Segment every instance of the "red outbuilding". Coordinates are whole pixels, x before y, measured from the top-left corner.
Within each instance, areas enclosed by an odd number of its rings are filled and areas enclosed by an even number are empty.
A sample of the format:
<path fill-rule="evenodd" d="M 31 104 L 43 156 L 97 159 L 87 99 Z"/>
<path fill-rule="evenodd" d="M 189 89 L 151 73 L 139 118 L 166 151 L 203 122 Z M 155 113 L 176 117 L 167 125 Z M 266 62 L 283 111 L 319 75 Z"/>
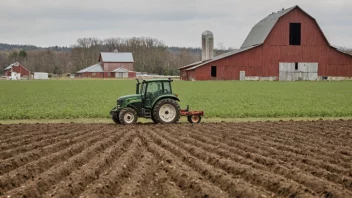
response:
<path fill-rule="evenodd" d="M 126 52 L 122 53 L 116 52 L 101 52 L 99 58 L 99 63 L 96 64 L 83 69 L 77 72 L 76 71 L 76 76 L 79 77 L 103 78 L 132 78 L 136 77 L 136 73 L 133 69 L 134 60 L 133 59 L 132 53 Z"/>
<path fill-rule="evenodd" d="M 15 63 L 14 63 L 10 65 L 4 69 L 5 75 L 5 76 L 10 77 L 14 77 L 18 76 L 23 77 L 29 77 L 30 75 L 30 71 L 24 67 L 24 66 L 17 62 Z"/>
<path fill-rule="evenodd" d="M 351 79 L 352 75 L 352 56 L 341 51 L 331 46 L 315 19 L 298 6 L 278 11 L 269 15 L 255 25 L 252 29 L 239 50 L 235 50 L 224 54 L 197 62 L 180 68 L 180 76 L 181 80 L 277 80 L 292 81 L 296 80 Z"/>

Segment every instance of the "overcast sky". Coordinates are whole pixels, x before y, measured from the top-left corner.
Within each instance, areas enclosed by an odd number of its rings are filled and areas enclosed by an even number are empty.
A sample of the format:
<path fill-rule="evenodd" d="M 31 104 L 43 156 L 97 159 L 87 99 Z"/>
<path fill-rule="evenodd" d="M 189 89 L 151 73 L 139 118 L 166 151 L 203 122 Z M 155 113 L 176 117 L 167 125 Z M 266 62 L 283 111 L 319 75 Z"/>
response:
<path fill-rule="evenodd" d="M 216 48 L 220 42 L 226 47 L 239 48 L 252 27 L 259 21 L 270 13 L 281 9 L 298 5 L 316 19 L 331 44 L 338 46 L 352 47 L 352 0 L 346 0 L 227 0 L 0 0 L 0 43 L 23 44 L 31 44 L 45 47 L 57 45 L 62 46 L 69 46 L 76 43 L 78 38 L 87 37 L 107 38 L 112 37 L 138 37 L 143 36 L 157 38 L 169 46 L 201 47 L 200 36 L 203 31 L 210 30 L 214 33 L 214 44 Z"/>

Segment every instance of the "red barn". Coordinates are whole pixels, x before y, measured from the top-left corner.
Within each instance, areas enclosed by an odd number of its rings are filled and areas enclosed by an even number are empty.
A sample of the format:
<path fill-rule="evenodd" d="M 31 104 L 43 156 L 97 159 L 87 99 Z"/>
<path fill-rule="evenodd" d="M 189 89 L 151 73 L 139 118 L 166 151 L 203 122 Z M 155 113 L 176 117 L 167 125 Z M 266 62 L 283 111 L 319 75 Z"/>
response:
<path fill-rule="evenodd" d="M 133 71 L 133 66 L 134 62 L 133 58 L 132 53 L 107 52 L 101 52 L 99 58 L 99 63 L 96 64 L 88 67 L 77 72 L 76 73 L 77 77 L 82 77 L 103 78 L 132 78 L 136 77 L 136 72 Z"/>
<path fill-rule="evenodd" d="M 17 74 L 19 74 L 21 78 L 22 77 L 26 76 L 29 77 L 30 75 L 30 71 L 24 67 L 24 66 L 17 62 L 15 63 L 14 63 L 10 65 L 4 69 L 5 75 L 6 76 L 13 76 Z"/>
<path fill-rule="evenodd" d="M 340 51 L 333 47 L 329 43 L 315 19 L 304 11 L 298 5 L 288 9 L 273 13 L 263 19 L 254 26 L 239 50 L 235 50 L 215 57 L 185 66 L 180 68 L 180 76 L 181 80 L 286 80 L 290 81 L 295 80 L 347 79 L 351 79 L 352 75 L 352 56 Z"/>

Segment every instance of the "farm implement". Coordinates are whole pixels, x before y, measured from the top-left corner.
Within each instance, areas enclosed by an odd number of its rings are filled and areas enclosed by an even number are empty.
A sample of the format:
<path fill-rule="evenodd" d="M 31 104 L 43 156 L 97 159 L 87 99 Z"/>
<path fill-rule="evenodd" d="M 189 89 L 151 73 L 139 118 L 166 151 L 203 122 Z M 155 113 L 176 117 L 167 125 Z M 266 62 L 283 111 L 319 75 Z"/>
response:
<path fill-rule="evenodd" d="M 204 114 L 204 111 L 190 111 L 188 104 L 186 109 L 181 109 L 178 103 L 179 100 L 177 95 L 172 93 L 171 82 L 174 80 L 170 79 L 145 79 L 140 82 L 137 78 L 136 90 L 136 94 L 123 96 L 117 99 L 117 106 L 110 111 L 110 115 L 113 121 L 117 124 L 122 124 L 127 125 L 136 123 L 139 116 L 140 117 L 150 119 L 155 123 L 165 124 L 178 122 L 181 116 L 187 116 L 188 122 L 193 123 L 200 123 L 201 118 Z"/>

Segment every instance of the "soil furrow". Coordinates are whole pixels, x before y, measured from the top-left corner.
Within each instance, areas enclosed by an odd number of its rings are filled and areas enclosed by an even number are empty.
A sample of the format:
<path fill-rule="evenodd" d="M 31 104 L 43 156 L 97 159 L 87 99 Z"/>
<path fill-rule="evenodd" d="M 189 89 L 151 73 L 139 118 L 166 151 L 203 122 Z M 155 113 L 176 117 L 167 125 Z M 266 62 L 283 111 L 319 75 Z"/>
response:
<path fill-rule="evenodd" d="M 14 141 L 9 139 L 5 141 L 9 141 L 6 143 L 0 143 L 0 150 L 1 148 L 4 152 L 5 151 L 9 149 L 14 149 L 18 147 L 25 146 L 29 144 L 37 143 L 42 141 L 45 140 L 52 139 L 61 135 L 65 135 L 76 132 L 78 132 L 80 131 L 76 129 L 78 128 L 72 128 L 69 130 L 61 130 L 46 132 L 41 133 L 43 134 L 34 134 L 36 135 L 26 134 L 30 137 L 23 138 L 19 137 L 16 137 L 20 139 L 18 141 Z M 16 136 L 11 136 L 14 137 Z"/>
<path fill-rule="evenodd" d="M 310 151 L 310 152 L 318 154 L 322 156 L 336 156 L 344 160 L 352 161 L 352 157 L 350 156 L 343 155 L 340 153 L 332 152 L 331 149 L 336 149 L 336 146 L 340 146 L 341 145 L 335 143 L 333 147 L 331 147 L 331 144 L 320 143 L 320 149 L 317 149 L 317 145 L 313 145 L 309 143 L 308 139 L 310 138 L 306 137 L 306 142 L 301 142 L 296 140 L 292 138 L 284 139 L 282 135 L 276 136 L 268 135 L 266 135 L 271 133 L 271 131 L 280 130 L 275 128 L 270 130 L 266 129 L 249 128 L 249 130 L 253 132 L 257 132 L 256 140 L 264 139 L 264 137 L 267 142 L 274 142 L 277 144 L 285 145 L 287 149 L 292 150 L 296 152 L 298 152 L 296 148 L 306 148 L 306 150 Z M 296 132 L 293 130 L 289 130 L 284 132 L 287 134 Z M 252 138 L 254 137 L 250 134 L 251 135 L 241 136 L 244 138 Z M 325 140 L 330 142 L 333 140 Z"/>
<path fill-rule="evenodd" d="M 19 127 L 23 125 L 18 125 L 19 129 L 17 130 L 21 131 L 18 135 L 16 134 L 12 134 L 7 137 L 7 138 L 0 142 L 0 145 L 11 144 L 22 143 L 23 146 L 26 142 L 31 142 L 30 140 L 34 138 L 39 138 L 37 137 L 45 136 L 48 138 L 62 132 L 62 128 L 63 124 L 57 124 L 53 125 L 47 124 L 38 124 L 40 125 L 34 124 L 36 125 L 26 125 L 29 127 L 31 126 L 35 129 L 31 131 L 20 130 L 22 129 Z M 74 124 L 70 127 L 68 131 L 72 131 L 91 130 L 97 130 L 98 128 L 97 126 L 91 125 Z M 41 126 L 46 126 L 44 127 L 39 127 Z"/>
<path fill-rule="evenodd" d="M 237 163 L 228 159 L 225 159 L 218 155 L 210 153 L 206 151 L 200 149 L 194 146 L 188 146 L 183 143 L 179 140 L 168 137 L 162 137 L 154 133 L 155 134 L 154 138 L 162 144 L 168 146 L 166 143 L 177 145 L 178 150 L 184 149 L 186 151 L 197 160 L 202 160 L 210 165 L 223 170 L 232 175 L 236 177 L 244 179 L 248 182 L 258 186 L 262 186 L 268 190 L 275 193 L 280 196 L 289 196 L 293 195 L 310 196 L 314 195 L 315 193 L 310 191 L 307 187 L 301 185 L 294 182 L 290 181 L 283 177 L 265 172 L 259 171 L 249 166 Z"/>
<path fill-rule="evenodd" d="M 176 156 L 174 154 L 155 143 L 147 134 L 143 134 L 143 141 L 147 146 L 149 152 L 153 153 L 157 159 L 159 159 L 158 165 L 169 178 L 176 183 L 176 184 L 187 197 L 230 197 L 229 194 L 213 184 L 212 182 L 208 182 L 206 178 L 205 178 L 208 173 L 207 171 L 199 171 L 192 168 L 186 165 L 183 161 L 186 157 L 186 155 L 183 159 Z M 215 178 L 214 176 L 213 180 L 220 180 Z M 234 184 L 232 188 L 237 188 Z M 246 191 L 246 189 L 242 189 L 242 191 Z"/>
<path fill-rule="evenodd" d="M 32 197 L 38 197 L 43 195 L 47 191 L 55 184 L 60 181 L 64 178 L 68 176 L 71 172 L 77 168 L 82 166 L 101 152 L 108 148 L 118 141 L 120 136 L 113 136 L 107 135 L 101 140 L 92 145 L 87 148 L 81 153 L 70 158 L 65 162 L 60 163 L 44 172 L 37 177 L 32 180 L 30 180 L 20 187 L 12 190 L 7 193 L 6 192 L 7 196 Z"/>
<path fill-rule="evenodd" d="M 282 155 L 294 156 L 299 157 L 305 163 L 314 164 L 320 164 L 320 166 L 328 171 L 333 172 L 339 173 L 349 171 L 351 164 L 350 162 L 339 159 L 335 159 L 334 156 L 327 157 L 314 154 L 305 148 L 306 149 L 301 148 L 287 149 L 284 145 L 269 141 L 264 138 L 260 139 L 261 138 L 245 137 L 233 137 L 231 138 L 227 136 L 228 132 L 219 131 L 215 130 L 210 130 L 206 129 L 202 131 L 201 135 L 217 139 L 222 142 L 226 143 L 230 146 L 240 147 L 253 148 L 255 152 L 262 147 L 270 152 L 278 152 Z M 280 157 L 280 155 L 278 156 L 274 155 L 274 157 Z M 291 158 L 286 158 L 285 162 L 286 161 Z M 319 162 L 320 163 L 315 163 L 315 161 Z M 254 137 L 256 133 L 253 133 Z M 308 155 L 310 157 L 308 160 Z M 298 150 L 298 152 L 294 151 Z M 236 144 L 233 143 L 236 142 Z"/>
<path fill-rule="evenodd" d="M 100 173 L 99 178 L 87 186 L 80 196 L 81 197 L 99 197 L 102 195 L 105 197 L 116 197 L 120 192 L 123 185 L 126 181 L 126 179 L 130 176 L 130 172 L 132 172 L 138 162 L 142 157 L 141 152 L 141 142 L 139 138 L 135 136 L 130 147 L 126 148 L 126 152 L 107 169 L 101 174 Z"/>
<path fill-rule="evenodd" d="M 97 135 L 95 136 L 80 143 L 80 142 L 71 145 L 63 150 L 57 152 L 41 158 L 35 161 L 29 163 L 16 169 L 9 172 L 1 176 L 0 177 L 0 187 L 1 191 L 5 192 L 14 188 L 16 188 L 26 181 L 30 179 L 34 179 L 38 175 L 53 166 L 63 161 L 65 161 L 71 157 L 81 152 L 86 148 L 91 145 L 97 142 L 101 137 L 101 135 Z"/>
<path fill-rule="evenodd" d="M 93 158 L 87 163 L 78 169 L 74 170 L 67 178 L 59 183 L 43 196 L 47 197 L 67 197 L 72 196 L 76 197 L 80 195 L 88 184 L 92 182 L 97 179 L 102 172 L 110 167 L 113 161 L 118 160 L 119 156 L 121 156 L 129 146 L 132 142 L 132 140 L 136 133 L 128 132 L 122 137 L 122 139 L 120 135 L 118 138 L 119 140 L 115 144 L 104 151 L 99 155 Z"/>
<path fill-rule="evenodd" d="M 48 138 L 41 141 L 34 140 L 30 140 L 31 143 L 26 144 L 6 150 L 3 150 L 0 154 L 2 160 L 12 157 L 21 153 L 22 153 L 36 149 L 38 149 L 46 146 L 50 144 L 55 144 L 55 143 L 60 141 L 63 139 L 70 139 L 73 137 L 80 136 L 87 133 L 86 131 L 74 132 L 75 131 L 71 131 L 67 132 L 62 132 L 62 134 L 54 137 L 46 137 Z"/>
<path fill-rule="evenodd" d="M 195 138 L 191 138 L 193 135 L 186 132 L 186 134 L 180 133 L 175 132 L 177 131 L 173 131 L 168 134 L 175 137 L 181 141 L 181 142 L 201 148 L 211 153 L 215 153 L 221 156 L 229 158 L 234 161 L 239 163 L 251 166 L 251 167 L 283 176 L 306 186 L 310 186 L 315 190 L 319 189 L 322 184 L 331 188 L 335 188 L 340 189 L 345 188 L 352 191 L 352 180 L 342 175 L 338 175 L 325 171 L 320 170 L 316 168 L 305 167 L 299 166 L 296 167 L 282 161 L 276 161 L 269 157 L 264 157 L 259 155 L 253 154 L 249 154 L 241 150 L 236 150 L 229 147 L 219 142 L 215 142 L 211 140 L 202 141 Z M 326 180 L 321 180 L 321 177 L 325 179 Z"/>
<path fill-rule="evenodd" d="M 118 196 L 121 197 L 146 197 L 144 188 L 147 184 L 152 178 L 152 174 L 156 171 L 152 169 L 152 165 L 156 165 L 156 164 L 152 162 L 153 158 L 153 155 L 149 152 L 143 152 L 142 157 L 138 163 L 136 168 L 135 169 L 131 174 L 129 180 L 123 185 L 121 190 Z M 162 196 L 165 193 L 161 192 L 154 192 L 158 195 Z"/>
<path fill-rule="evenodd" d="M 54 144 L 50 145 L 40 148 L 32 150 L 4 160 L 0 160 L 0 175 L 4 175 L 3 174 L 15 169 L 28 163 L 39 159 L 52 153 L 58 152 L 59 151 L 77 142 L 80 142 L 85 140 L 93 135 L 98 134 L 105 133 L 102 131 L 97 130 L 87 133 L 87 134 L 69 139 L 62 140 Z"/>
<path fill-rule="evenodd" d="M 187 123 L 164 125 L 146 124 L 138 123 L 134 125 L 98 124 L 20 124 L 0 125 L 0 197 L 174 197 L 352 197 L 352 120 L 320 121 L 292 121 L 232 123 L 211 123 L 191 124 Z"/>

